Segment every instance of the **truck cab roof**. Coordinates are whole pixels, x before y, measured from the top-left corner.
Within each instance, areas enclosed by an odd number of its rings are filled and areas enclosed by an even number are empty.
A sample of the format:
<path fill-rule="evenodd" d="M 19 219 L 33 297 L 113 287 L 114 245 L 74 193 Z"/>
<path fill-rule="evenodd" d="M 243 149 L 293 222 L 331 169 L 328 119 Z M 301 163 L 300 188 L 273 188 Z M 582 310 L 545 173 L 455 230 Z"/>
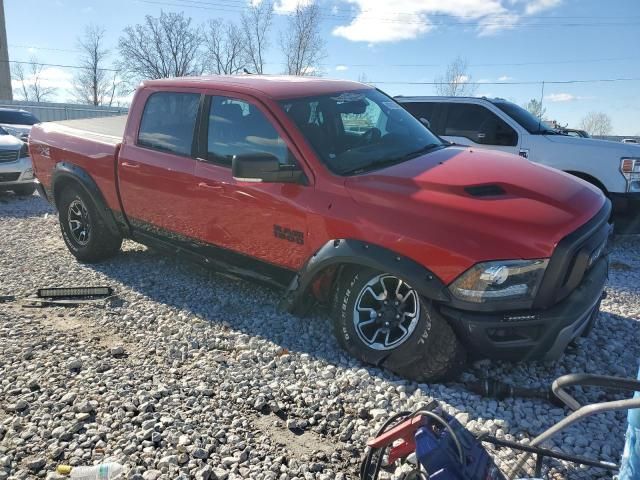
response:
<path fill-rule="evenodd" d="M 510 102 L 506 99 L 497 97 L 491 98 L 483 96 L 482 97 L 470 96 L 404 96 L 401 95 L 393 97 L 400 103 L 407 102 L 448 102 L 461 102 L 463 103 L 471 101 L 477 102 L 478 101 L 486 101 L 492 103 L 503 103 Z"/>
<path fill-rule="evenodd" d="M 332 80 L 323 78 L 313 77 L 266 75 L 217 75 L 213 76 L 189 77 L 144 81 L 141 85 L 145 87 L 178 88 L 187 88 L 191 87 L 230 90 L 239 93 L 266 95 L 276 100 L 320 95 L 340 91 L 371 89 L 374 87 L 357 82 L 342 80 Z"/>

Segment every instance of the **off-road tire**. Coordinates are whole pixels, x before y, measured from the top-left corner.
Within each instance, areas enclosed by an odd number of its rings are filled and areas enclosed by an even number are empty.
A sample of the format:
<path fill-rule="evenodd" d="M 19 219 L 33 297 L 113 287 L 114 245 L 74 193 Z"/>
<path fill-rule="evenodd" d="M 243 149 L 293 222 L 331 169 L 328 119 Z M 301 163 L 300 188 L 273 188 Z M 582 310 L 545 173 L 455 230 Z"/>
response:
<path fill-rule="evenodd" d="M 353 320 L 353 314 L 356 300 L 369 281 L 382 273 L 374 269 L 355 267 L 347 267 L 341 274 L 334 297 L 333 308 L 334 333 L 340 345 L 350 354 L 366 363 L 375 365 L 386 369 L 403 377 L 420 382 L 431 382 L 455 378 L 465 365 L 466 353 L 448 322 L 437 312 L 429 300 L 420 297 L 420 306 L 419 319 L 413 331 L 408 338 L 392 350 L 380 351 L 371 348 L 359 338 Z"/>
<path fill-rule="evenodd" d="M 111 232 L 100 215 L 93 200 L 80 187 L 68 186 L 61 194 L 57 204 L 59 215 L 59 221 L 64 241 L 70 252 L 80 261 L 90 263 L 98 262 L 115 256 L 120 249 L 122 242 L 122 237 Z M 69 225 L 69 208 L 72 203 L 80 201 L 86 210 L 86 220 L 90 228 L 86 243 L 80 243 L 74 236 Z"/>
<path fill-rule="evenodd" d="M 32 184 L 20 185 L 13 186 L 12 189 L 17 196 L 31 196 L 35 192 L 36 188 L 35 184 L 31 183 Z"/>
<path fill-rule="evenodd" d="M 596 307 L 591 314 L 591 315 L 586 328 L 581 334 L 581 337 L 589 337 L 592 332 L 599 324 L 600 310 L 600 303 L 599 301 Z"/>

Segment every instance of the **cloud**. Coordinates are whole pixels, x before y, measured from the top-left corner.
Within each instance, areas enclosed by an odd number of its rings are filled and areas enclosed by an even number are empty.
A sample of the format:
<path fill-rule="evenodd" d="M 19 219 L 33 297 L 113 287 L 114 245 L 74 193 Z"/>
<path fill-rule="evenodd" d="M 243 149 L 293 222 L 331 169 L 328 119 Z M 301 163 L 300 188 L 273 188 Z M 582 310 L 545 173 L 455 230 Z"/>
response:
<path fill-rule="evenodd" d="M 531 15 L 559 6 L 563 0 L 533 0 L 529 1 L 525 9 L 525 14 Z"/>
<path fill-rule="evenodd" d="M 290 13 L 294 11 L 298 5 L 306 6 L 314 2 L 314 0 L 277 0 L 274 4 L 274 11 L 278 14 L 286 14 Z M 255 4 L 261 2 L 251 2 Z"/>
<path fill-rule="evenodd" d="M 420 12 L 419 2 L 410 6 L 412 10 L 398 14 L 399 7 L 393 2 L 370 0 L 349 0 L 349 2 L 358 4 L 362 8 L 349 25 L 341 25 L 333 29 L 333 34 L 351 41 L 372 43 L 400 41 L 414 38 L 429 31 L 433 28 L 427 16 Z"/>
<path fill-rule="evenodd" d="M 335 68 L 336 71 L 344 71 L 348 70 L 348 66 L 344 65 L 337 65 Z"/>
<path fill-rule="evenodd" d="M 572 94 L 566 93 L 551 93 L 553 94 L 546 95 L 545 98 L 551 102 L 569 102 L 581 99 L 581 97 L 576 96 Z"/>
<path fill-rule="evenodd" d="M 469 28 L 474 28 L 479 36 L 491 35 L 504 30 L 515 28 L 522 17 L 533 13 L 552 8 L 560 4 L 562 0 L 459 0 L 446 2 L 441 0 L 398 0 L 391 2 L 387 0 L 344 0 L 355 8 L 355 16 L 346 24 L 335 27 L 332 34 L 356 42 L 366 42 L 371 44 L 407 40 L 416 38 L 438 28 L 440 24 L 469 24 Z M 295 6 L 296 0 L 279 0 L 279 4 L 291 4 Z"/>
<path fill-rule="evenodd" d="M 39 75 L 40 79 L 40 86 L 47 88 L 53 88 L 59 90 L 69 90 L 72 86 L 73 75 L 69 72 L 57 67 L 44 67 Z M 35 76 L 30 73 L 30 65 L 23 65 L 23 69 L 25 73 L 25 85 L 34 85 L 35 81 Z M 17 80 L 12 80 L 12 87 L 15 89 L 22 87 L 21 82 Z"/>
<path fill-rule="evenodd" d="M 513 80 L 513 77 L 507 75 L 503 75 L 498 78 L 498 81 L 503 82 L 509 81 Z"/>

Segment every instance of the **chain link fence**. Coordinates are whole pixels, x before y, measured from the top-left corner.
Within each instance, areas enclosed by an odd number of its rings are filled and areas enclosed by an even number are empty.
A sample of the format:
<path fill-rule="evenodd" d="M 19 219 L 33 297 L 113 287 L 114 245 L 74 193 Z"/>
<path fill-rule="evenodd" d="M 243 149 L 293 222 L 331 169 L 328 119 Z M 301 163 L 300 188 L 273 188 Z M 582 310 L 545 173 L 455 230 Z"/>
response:
<path fill-rule="evenodd" d="M 124 107 L 108 107 L 78 104 L 64 103 L 34 102 L 1 100 L 0 103 L 0 108 L 9 108 L 22 109 L 28 111 L 34 115 L 42 122 L 101 117 L 123 115 L 128 112 L 128 108 Z"/>

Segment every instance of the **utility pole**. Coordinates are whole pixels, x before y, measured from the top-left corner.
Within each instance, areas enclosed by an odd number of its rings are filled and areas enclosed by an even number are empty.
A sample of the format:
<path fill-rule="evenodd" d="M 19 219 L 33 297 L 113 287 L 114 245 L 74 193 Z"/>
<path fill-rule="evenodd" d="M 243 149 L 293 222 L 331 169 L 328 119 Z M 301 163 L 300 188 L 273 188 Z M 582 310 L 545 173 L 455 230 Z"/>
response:
<path fill-rule="evenodd" d="M 11 77 L 8 50 L 4 10 L 4 0 L 0 0 L 0 99 L 5 100 L 13 100 L 12 92 Z"/>

